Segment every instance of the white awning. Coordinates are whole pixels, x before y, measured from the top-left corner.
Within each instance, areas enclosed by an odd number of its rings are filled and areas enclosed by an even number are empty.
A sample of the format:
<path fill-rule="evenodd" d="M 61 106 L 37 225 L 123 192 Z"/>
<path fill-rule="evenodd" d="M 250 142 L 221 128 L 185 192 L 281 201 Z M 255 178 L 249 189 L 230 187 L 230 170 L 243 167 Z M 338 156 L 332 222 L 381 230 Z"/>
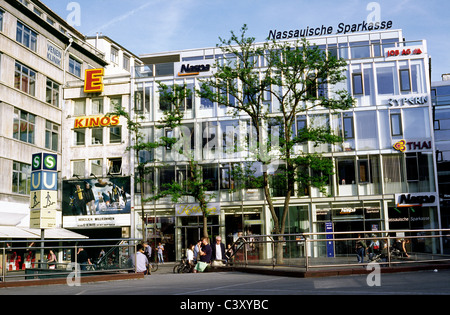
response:
<path fill-rule="evenodd" d="M 40 235 L 27 231 L 21 228 L 19 228 L 15 226 L 0 226 L 0 239 L 13 239 L 17 238 L 32 239 L 39 239 Z"/>
<path fill-rule="evenodd" d="M 86 236 L 78 233 L 62 228 L 51 228 L 49 229 L 45 229 L 44 236 L 45 239 L 84 239 L 89 238 Z M 39 235 L 39 239 L 41 236 L 41 230 L 39 229 L 25 228 L 21 228 L 32 233 Z"/>
<path fill-rule="evenodd" d="M 35 229 L 22 227 L 10 226 L 0 226 L 0 239 L 41 239 L 41 229 Z M 66 229 L 60 228 L 54 228 L 52 229 L 45 229 L 44 238 L 49 240 L 64 239 L 85 239 L 89 237 L 76 233 Z"/>

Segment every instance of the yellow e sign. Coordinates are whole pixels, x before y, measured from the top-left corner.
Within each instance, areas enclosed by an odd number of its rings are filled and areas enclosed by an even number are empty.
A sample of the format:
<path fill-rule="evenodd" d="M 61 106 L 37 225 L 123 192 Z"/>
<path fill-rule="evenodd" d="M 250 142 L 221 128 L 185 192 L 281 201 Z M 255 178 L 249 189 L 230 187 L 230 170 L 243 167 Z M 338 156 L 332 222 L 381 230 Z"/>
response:
<path fill-rule="evenodd" d="M 90 93 L 103 92 L 103 82 L 104 70 L 105 69 L 101 68 L 99 69 L 86 69 L 85 72 L 84 93 Z"/>

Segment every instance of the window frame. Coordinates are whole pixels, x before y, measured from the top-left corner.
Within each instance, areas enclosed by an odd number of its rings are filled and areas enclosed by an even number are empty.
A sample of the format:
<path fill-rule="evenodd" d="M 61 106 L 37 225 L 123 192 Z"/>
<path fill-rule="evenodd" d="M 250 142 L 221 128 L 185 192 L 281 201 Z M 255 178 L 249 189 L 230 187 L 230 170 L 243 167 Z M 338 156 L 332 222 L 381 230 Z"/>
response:
<path fill-rule="evenodd" d="M 71 74 L 80 78 L 81 78 L 82 66 L 82 62 L 70 55 L 69 58 L 69 67 L 68 69 Z M 78 74 L 78 69 L 77 65 L 79 65 L 79 72 Z"/>
<path fill-rule="evenodd" d="M 60 87 L 61 85 L 47 77 L 46 82 L 46 101 L 47 103 L 59 108 L 59 103 Z M 50 93 L 50 99 L 49 96 L 49 91 Z"/>
<path fill-rule="evenodd" d="M 15 139 L 26 143 L 35 144 L 35 135 L 36 119 L 36 115 L 30 113 L 22 110 L 18 108 L 14 108 L 13 122 L 17 120 L 18 122 L 18 131 L 14 133 L 14 127 L 13 130 L 13 138 Z M 26 140 L 22 140 L 22 121 L 26 121 Z M 25 119 L 22 119 L 23 115 L 27 115 Z M 15 117 L 17 114 L 17 118 Z"/>
<path fill-rule="evenodd" d="M 45 147 L 50 150 L 52 150 L 58 152 L 59 148 L 60 129 L 60 125 L 57 124 L 49 120 L 46 120 L 45 129 Z M 57 141 L 56 142 L 56 150 L 54 147 L 54 141 Z M 52 137 L 56 134 L 56 140 Z M 50 143 L 47 143 L 47 139 L 50 139 Z M 51 137 L 47 138 L 47 136 L 49 133 Z M 56 127 L 57 129 L 54 128 Z"/>
<path fill-rule="evenodd" d="M 109 131 L 109 143 L 112 144 L 118 144 L 122 143 L 122 126 L 120 125 L 116 125 L 118 126 L 112 126 L 108 127 Z M 114 133 L 114 130 L 117 130 L 115 129 L 119 130 L 119 133 Z M 118 140 L 112 141 L 113 138 L 119 138 Z M 117 134 L 119 136 L 113 137 L 111 137 L 111 135 L 115 135 Z"/>
<path fill-rule="evenodd" d="M 14 87 L 19 90 L 32 96 L 36 96 L 36 82 L 37 72 L 25 65 L 15 60 L 14 83 Z"/>
<path fill-rule="evenodd" d="M 407 69 L 399 69 L 399 75 L 400 91 L 403 92 L 411 92 L 412 90 L 411 77 L 409 68 Z M 405 79 L 404 80 L 402 73 L 407 73 L 406 75 L 408 79 L 406 82 Z M 407 83 L 408 85 L 408 87 L 404 88 L 404 84 Z"/>
<path fill-rule="evenodd" d="M 21 44 L 33 51 L 37 53 L 37 47 L 38 39 L 37 41 L 38 33 L 31 28 L 27 25 L 19 20 L 17 20 L 16 31 L 16 41 Z M 28 44 L 27 41 L 27 35 L 28 37 Z M 19 32 L 20 30 L 20 34 L 19 36 Z"/>
<path fill-rule="evenodd" d="M 356 73 L 352 73 L 352 89 L 353 95 L 364 95 L 364 81 L 363 83 L 364 78 L 362 73 L 360 72 Z M 358 76 L 359 78 L 360 91 L 356 92 L 356 87 L 355 80 Z"/>
<path fill-rule="evenodd" d="M 11 190 L 13 194 L 14 193 L 25 195 L 29 195 L 31 190 L 30 188 L 31 186 L 31 165 L 17 161 L 13 161 L 12 172 L 12 182 L 11 180 L 12 186 Z M 25 192 L 20 192 L 21 182 L 21 181 L 25 180 Z M 25 176 L 25 179 L 23 179 L 22 180 L 22 176 Z M 16 184 L 13 183 L 16 181 Z M 17 188 L 16 190 L 13 188 Z M 14 175 L 17 174 L 16 176 Z"/>
<path fill-rule="evenodd" d="M 390 118 L 391 132 L 391 136 L 395 137 L 404 135 L 403 134 L 403 130 L 401 113 L 390 113 Z M 397 133 L 394 132 L 394 118 L 396 118 L 396 123 L 398 123 L 398 126 L 399 132 Z"/>

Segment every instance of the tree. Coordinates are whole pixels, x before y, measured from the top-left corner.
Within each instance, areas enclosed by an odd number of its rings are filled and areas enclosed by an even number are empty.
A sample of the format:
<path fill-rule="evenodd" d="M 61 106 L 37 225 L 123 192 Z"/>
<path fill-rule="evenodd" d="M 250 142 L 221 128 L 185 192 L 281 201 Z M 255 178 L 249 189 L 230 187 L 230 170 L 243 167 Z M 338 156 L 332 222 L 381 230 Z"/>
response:
<path fill-rule="evenodd" d="M 211 183 L 207 180 L 203 180 L 202 167 L 195 161 L 195 152 L 190 149 L 190 140 L 193 136 L 191 132 L 188 128 L 182 126 L 182 120 L 184 116 L 183 107 L 183 103 L 185 98 L 189 97 L 192 92 L 183 85 L 174 85 L 170 88 L 159 82 L 160 101 L 166 102 L 166 107 L 170 109 L 164 112 L 163 117 L 159 122 L 158 128 L 168 128 L 177 132 L 172 135 L 175 137 L 161 137 L 160 146 L 170 147 L 177 156 L 177 158 L 188 162 L 188 173 L 186 179 L 181 182 L 177 182 L 176 179 L 169 183 L 164 184 L 160 191 L 151 198 L 156 200 L 166 196 L 171 196 L 173 202 L 177 202 L 184 196 L 192 196 L 199 204 L 203 217 L 203 236 L 208 238 L 207 222 L 207 218 L 210 213 L 208 207 L 208 203 L 214 195 L 207 194 L 208 187 Z"/>
<path fill-rule="evenodd" d="M 145 203 L 157 200 L 170 195 L 173 202 L 177 202 L 184 196 L 192 196 L 199 202 L 199 206 L 203 214 L 203 235 L 208 238 L 207 225 L 207 217 L 209 214 L 207 205 L 211 198 L 207 193 L 207 188 L 210 183 L 202 180 L 202 172 L 201 168 L 195 160 L 194 152 L 187 149 L 188 144 L 182 140 L 192 137 L 188 128 L 183 128 L 181 123 L 185 114 L 182 109 L 182 104 L 185 98 L 189 96 L 191 92 L 185 85 L 174 85 L 170 88 L 165 84 L 158 82 L 159 87 L 160 101 L 164 103 L 164 108 L 168 108 L 163 113 L 163 117 L 159 120 L 157 128 L 175 130 L 179 131 L 179 134 L 173 134 L 173 136 L 163 136 L 155 141 L 145 141 L 142 131 L 142 121 L 145 118 L 137 113 L 134 117 L 127 111 L 118 104 L 107 116 L 116 115 L 124 117 L 127 122 L 127 128 L 132 136 L 131 143 L 126 150 L 133 150 L 136 158 L 136 165 L 135 180 L 140 186 L 141 212 L 143 239 L 145 242 Z M 151 151 L 163 147 L 172 149 L 187 161 L 189 166 L 189 175 L 185 181 L 181 183 L 174 180 L 159 187 L 158 192 L 152 182 L 146 179 L 146 176 L 149 172 L 149 163 L 156 162 L 151 153 L 152 158 L 148 159 L 143 158 L 145 151 Z M 146 185 L 150 190 L 152 196 L 145 198 Z"/>
<path fill-rule="evenodd" d="M 201 96 L 228 107 L 233 115 L 246 115 L 251 119 L 256 146 L 250 158 L 263 164 L 262 174 L 264 195 L 273 220 L 273 233 L 281 236 L 285 231 L 287 215 L 291 198 L 295 193 L 295 185 L 303 187 L 317 187 L 323 192 L 329 176 L 333 174 L 333 162 L 318 153 L 303 152 L 295 153 L 295 146 L 310 141 L 316 145 L 323 144 L 334 144 L 342 141 L 341 137 L 333 133 L 328 126 L 304 126 L 294 134 L 293 129 L 296 117 L 316 109 L 328 110 L 332 112 L 352 108 L 354 99 L 344 90 L 332 90 L 336 84 L 344 80 L 343 70 L 346 65 L 345 61 L 326 54 L 317 47 L 309 44 L 305 39 L 294 42 L 267 42 L 257 45 L 253 37 L 246 37 L 247 26 L 243 25 L 240 36 L 231 31 L 231 38 L 227 40 L 220 38 L 220 46 L 224 55 L 233 56 L 224 62 L 216 64 L 214 74 L 203 81 L 202 88 L 199 92 Z M 276 212 L 270 191 L 270 179 L 282 185 L 284 189 L 284 203 L 281 218 Z M 282 263 L 282 241 L 277 245 L 277 260 Z M 277 102 L 279 108 L 275 110 L 268 107 L 268 98 Z M 269 174 L 269 166 L 274 167 L 274 163 L 279 177 Z M 264 59 L 264 65 L 257 63 Z"/>

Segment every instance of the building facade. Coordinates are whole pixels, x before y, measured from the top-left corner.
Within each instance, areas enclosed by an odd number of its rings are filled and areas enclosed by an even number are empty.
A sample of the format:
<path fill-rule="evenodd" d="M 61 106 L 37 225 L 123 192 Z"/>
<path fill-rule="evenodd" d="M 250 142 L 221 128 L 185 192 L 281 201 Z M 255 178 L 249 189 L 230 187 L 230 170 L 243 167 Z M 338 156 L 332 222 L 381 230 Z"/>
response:
<path fill-rule="evenodd" d="M 35 238 L 36 235 L 25 233 L 21 228 L 30 228 L 30 209 L 39 202 L 30 196 L 45 179 L 37 177 L 32 180 L 32 155 L 36 153 L 53 154 L 57 159 L 56 180 L 47 184 L 55 189 L 55 195 L 50 199 L 55 211 L 52 227 L 61 229 L 63 225 L 61 213 L 62 157 L 64 139 L 63 130 L 63 117 L 66 107 L 63 95 L 63 90 L 67 82 L 83 78 L 85 69 L 89 67 L 97 68 L 106 66 L 105 55 L 86 42 L 84 36 L 69 25 L 60 17 L 39 1 L 17 0 L 1 0 L 0 5 L 0 114 L 3 120 L 0 129 L 0 168 L 3 179 L 0 185 L 0 225 L 5 229 L 4 238 Z"/>
<path fill-rule="evenodd" d="M 449 135 L 450 123 L 450 82 L 448 79 L 448 75 L 442 75 L 442 81 L 432 82 L 431 90 L 433 105 L 433 120 L 436 145 L 437 173 L 439 188 L 440 206 L 442 221 L 442 228 L 450 228 L 450 181 L 449 177 L 450 165 L 450 139 Z M 448 242 L 444 245 L 444 249 L 448 252 L 450 245 Z"/>
<path fill-rule="evenodd" d="M 87 38 L 87 42 L 105 54 L 106 67 L 92 70 L 101 72 L 98 91 L 94 86 L 94 91 L 85 88 L 90 78 L 81 77 L 67 83 L 64 95 L 67 105 L 63 113 L 63 133 L 66 139 L 63 143 L 63 165 L 65 166 L 62 170 L 63 185 L 62 212 L 63 210 L 64 227 L 96 239 L 128 238 L 134 230 L 132 217 L 133 174 L 130 164 L 134 152 L 127 150 L 130 136 L 128 132 L 126 120 L 118 115 L 108 115 L 118 106 L 128 111 L 131 103 L 131 71 L 139 61 L 136 56 L 108 37 L 102 35 Z"/>
<path fill-rule="evenodd" d="M 401 30 L 384 30 L 371 32 L 311 37 L 307 41 L 347 61 L 346 80 L 335 88 L 348 90 L 356 100 L 355 108 L 335 114 L 324 111 L 309 112 L 296 118 L 296 128 L 311 124 L 325 125 L 344 137 L 342 145 L 322 145 L 315 147 L 312 143 L 298 144 L 295 150 L 321 153 L 334 162 L 335 174 L 330 180 L 325 195 L 312 187 L 299 191 L 290 202 L 286 233 L 325 232 L 328 224 L 335 232 L 356 231 L 429 229 L 441 227 L 438 201 L 429 72 L 429 62 L 426 41 L 405 41 Z M 227 108 L 199 97 L 195 91 L 200 89 L 201 79 L 211 75 L 216 62 L 224 62 L 224 55 L 220 48 L 205 48 L 158 54 L 141 55 L 141 59 L 145 65 L 137 69 L 134 81 L 134 112 L 145 117 L 142 131 L 150 142 L 164 136 L 171 136 L 173 131 L 157 128 L 167 105 L 159 100 L 158 81 L 168 86 L 185 84 L 193 95 L 185 100 L 183 126 L 191 131 L 190 144 L 195 153 L 195 160 L 202 166 L 203 178 L 211 181 L 210 193 L 213 197 L 211 201 L 219 211 L 208 217 L 209 235 L 220 235 L 229 244 L 239 234 L 270 234 L 274 227 L 261 189 L 249 187 L 241 190 L 233 189 L 231 170 L 234 163 L 248 163 L 245 155 L 228 155 L 227 151 L 232 144 L 227 136 L 230 130 L 235 135 L 230 138 L 239 140 L 239 135 L 245 134 L 249 118 L 244 116 L 232 117 Z M 168 245 L 170 258 L 179 258 L 184 248 L 193 243 L 201 236 L 201 217 L 194 211 L 180 211 L 188 206 L 194 207 L 196 201 L 189 197 L 174 204 L 169 197 L 145 204 L 149 236 Z M 152 186 L 158 188 L 174 179 L 181 184 L 186 177 L 187 163 L 175 158 L 171 149 L 162 147 L 146 153 L 151 171 L 148 176 Z M 272 180 L 271 187 L 272 198 L 279 212 L 283 206 L 283 194 Z M 276 100 L 268 99 L 268 105 L 273 115 L 280 114 Z M 436 247 L 431 244 L 421 245 L 415 244 L 416 248 L 422 246 L 423 250 L 434 251 Z M 335 249 L 337 254 L 346 254 L 352 249 L 345 247 Z M 286 248 L 286 255 L 298 251 L 298 247 Z M 259 68 L 264 69 L 264 57 L 257 61 Z M 252 167 L 258 177 L 259 164 L 253 163 Z M 153 190 L 149 186 L 145 193 L 150 197 Z M 136 207 L 140 204 L 139 195 L 135 194 Z M 416 201 L 426 197 L 426 203 Z"/>

